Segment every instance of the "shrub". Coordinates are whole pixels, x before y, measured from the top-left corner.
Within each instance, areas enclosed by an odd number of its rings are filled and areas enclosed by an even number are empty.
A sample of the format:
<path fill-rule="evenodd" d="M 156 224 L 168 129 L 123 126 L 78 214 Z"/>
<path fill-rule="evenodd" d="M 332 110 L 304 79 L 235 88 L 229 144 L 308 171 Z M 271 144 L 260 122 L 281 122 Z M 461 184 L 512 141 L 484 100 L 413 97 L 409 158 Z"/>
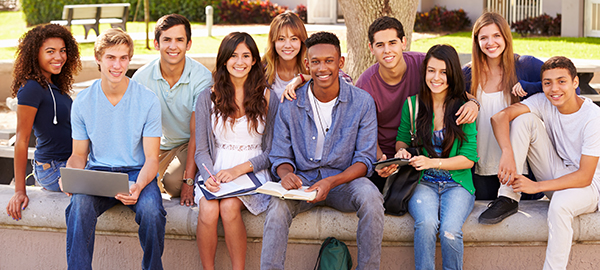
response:
<path fill-rule="evenodd" d="M 303 4 L 299 4 L 294 11 L 305 24 L 307 23 L 307 8 Z"/>
<path fill-rule="evenodd" d="M 561 15 L 557 14 L 556 18 L 553 18 L 545 13 L 537 17 L 530 18 L 518 21 L 511 24 L 511 28 L 513 29 L 522 36 L 526 36 L 529 34 L 548 36 L 560 35 L 561 21 Z"/>
<path fill-rule="evenodd" d="M 218 5 L 220 22 L 230 24 L 262 23 L 270 23 L 272 19 L 281 13 L 285 12 L 287 7 L 274 4 L 268 0 L 264 1 L 234 0 L 224 0 Z"/>
<path fill-rule="evenodd" d="M 43 0 L 21 0 L 22 9 L 25 15 L 26 22 L 29 26 L 43 23 L 47 23 L 53 20 L 60 20 L 62 17 L 63 6 L 71 4 L 89 4 L 112 3 L 118 3 L 127 2 L 131 4 L 130 11 L 129 20 L 133 20 L 134 15 L 138 2 L 144 0 L 57 0 L 53 1 Z M 173 13 L 177 13 L 186 17 L 191 21 L 205 21 L 205 6 L 212 5 L 215 9 L 215 19 L 218 19 L 218 11 L 216 8 L 220 0 L 150 0 L 150 20 L 155 21 L 163 15 Z M 138 21 L 143 21 L 144 12 L 142 6 L 138 13 Z"/>
<path fill-rule="evenodd" d="M 445 7 L 441 7 L 436 5 L 428 12 L 418 12 L 416 16 L 415 25 L 415 31 L 420 32 L 434 32 L 447 31 L 454 32 L 459 31 L 471 25 L 470 19 L 466 16 L 466 12 L 462 9 L 448 11 Z"/>

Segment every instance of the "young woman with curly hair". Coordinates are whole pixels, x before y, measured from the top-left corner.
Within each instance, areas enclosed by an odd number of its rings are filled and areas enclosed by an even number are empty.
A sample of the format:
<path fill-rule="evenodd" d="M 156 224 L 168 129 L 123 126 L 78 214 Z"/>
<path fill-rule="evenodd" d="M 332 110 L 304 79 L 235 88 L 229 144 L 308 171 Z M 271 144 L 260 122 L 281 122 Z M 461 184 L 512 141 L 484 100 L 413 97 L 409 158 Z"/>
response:
<path fill-rule="evenodd" d="M 15 193 L 9 202 L 7 208 L 8 214 L 17 220 L 21 219 L 21 211 L 27 207 L 29 200 L 27 196 L 25 187 L 28 147 L 32 127 L 37 139 L 36 149 L 33 163 L 35 180 L 45 189 L 55 191 L 60 191 L 58 180 L 60 176 L 59 168 L 64 167 L 72 149 L 70 115 L 72 100 L 69 94 L 72 88 L 73 76 L 81 70 L 81 65 L 78 45 L 69 30 L 62 26 L 52 24 L 38 25 L 29 31 L 20 38 L 13 73 L 14 80 L 11 87 L 13 96 L 18 97 L 16 138 L 14 159 Z"/>
<path fill-rule="evenodd" d="M 214 192 L 220 190 L 220 183 L 229 182 L 246 173 L 253 172 L 260 182 L 264 183 L 270 180 L 268 155 L 270 151 L 273 134 L 273 124 L 278 106 L 277 98 L 274 91 L 268 90 L 258 49 L 252 37 L 246 33 L 232 32 L 224 38 L 218 50 L 216 69 L 213 74 L 214 85 L 211 91 L 201 91 L 196 106 L 196 145 L 195 160 L 200 173 L 200 179 L 209 191 Z M 233 269 L 244 269 L 246 253 L 246 230 L 241 215 L 241 210 L 246 208 L 253 214 L 257 215 L 266 210 L 271 196 L 258 194 L 214 200 L 207 200 L 196 186 L 196 202 L 199 206 L 197 233 L 197 242 L 203 269 L 214 269 L 214 264 L 217 241 L 217 224 L 220 215 L 222 220 L 226 241 Z M 214 179 L 210 176 L 207 170 L 214 174 Z"/>

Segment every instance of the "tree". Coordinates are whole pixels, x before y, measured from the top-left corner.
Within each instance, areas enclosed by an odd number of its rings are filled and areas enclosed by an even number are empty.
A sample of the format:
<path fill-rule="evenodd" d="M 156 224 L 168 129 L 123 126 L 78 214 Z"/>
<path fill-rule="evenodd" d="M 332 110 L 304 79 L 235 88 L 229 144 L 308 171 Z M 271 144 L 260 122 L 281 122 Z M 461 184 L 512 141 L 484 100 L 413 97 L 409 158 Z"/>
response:
<path fill-rule="evenodd" d="M 364 70 L 376 62 L 375 58 L 368 49 L 368 27 L 374 20 L 382 16 L 389 16 L 397 18 L 403 25 L 408 44 L 409 49 L 418 5 L 418 0 L 338 0 L 339 6 L 343 12 L 347 29 L 347 42 L 348 58 L 346 62 L 348 72 L 350 76 L 356 80 Z"/>

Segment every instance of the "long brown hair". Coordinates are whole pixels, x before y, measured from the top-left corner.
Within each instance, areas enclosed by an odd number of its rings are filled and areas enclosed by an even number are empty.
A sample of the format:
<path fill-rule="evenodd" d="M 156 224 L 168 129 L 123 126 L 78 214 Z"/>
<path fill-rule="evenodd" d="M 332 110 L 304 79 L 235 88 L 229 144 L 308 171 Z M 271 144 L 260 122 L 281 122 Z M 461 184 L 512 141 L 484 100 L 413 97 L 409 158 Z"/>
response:
<path fill-rule="evenodd" d="M 308 36 L 304 24 L 296 14 L 292 12 L 286 12 L 281 14 L 280 14 L 273 19 L 270 25 L 267 48 L 263 60 L 266 64 L 266 70 L 265 72 L 268 85 L 272 85 L 275 79 L 277 68 L 277 63 L 279 56 L 275 48 L 275 43 L 282 31 L 288 29 L 301 40 L 301 48 L 299 52 L 296 56 L 296 73 L 301 73 L 305 74 L 308 73 L 303 61 L 306 54 L 306 48 L 305 41 Z"/>
<path fill-rule="evenodd" d="M 225 37 L 221 43 L 218 52 L 215 70 L 213 72 L 214 90 L 211 95 L 211 100 L 214 105 L 212 113 L 216 114 L 217 122 L 220 117 L 224 123 L 230 122 L 231 126 L 233 126 L 236 113 L 239 108 L 235 101 L 235 90 L 226 66 L 228 60 L 230 59 L 238 45 L 242 43 L 246 45 L 251 52 L 252 58 L 255 62 L 252 67 L 244 83 L 244 96 L 243 105 L 249 125 L 249 130 L 258 133 L 258 121 L 266 123 L 267 107 L 268 107 L 264 92 L 267 86 L 264 76 L 263 68 L 261 63 L 260 56 L 256 43 L 249 34 L 242 32 L 232 32 Z"/>
<path fill-rule="evenodd" d="M 455 113 L 467 100 L 466 92 L 464 91 L 465 85 L 463 74 L 460 67 L 460 61 L 457 52 L 451 45 L 435 45 L 429 49 L 424 59 L 421 69 L 421 85 L 418 98 L 419 106 L 424 109 L 419 109 L 417 120 L 417 135 L 430 157 L 449 157 L 450 152 L 457 137 L 460 145 L 466 138 L 464 132 L 460 126 L 456 125 L 456 121 L 457 117 Z M 437 156 L 432 141 L 433 101 L 431 91 L 426 82 L 425 78 L 429 61 L 432 57 L 445 62 L 446 68 L 447 83 L 448 87 L 446 91 L 447 94 L 444 101 L 444 115 L 443 121 L 445 130 L 442 145 L 442 152 L 441 156 Z"/>
<path fill-rule="evenodd" d="M 51 74 L 51 80 L 58 88 L 62 94 L 70 94 L 74 80 L 73 76 L 77 74 L 81 69 L 80 55 L 78 45 L 71 33 L 67 28 L 56 24 L 44 24 L 35 27 L 27 32 L 19 39 L 19 43 L 16 54 L 16 59 L 14 64 L 13 77 L 14 79 L 11 85 L 12 96 L 16 96 L 20 88 L 25 84 L 27 80 L 33 80 L 37 82 L 45 89 L 48 82 L 43 75 L 39 63 L 39 51 L 45 41 L 49 38 L 61 38 L 65 44 L 67 56 L 66 60 L 59 74 Z"/>
<path fill-rule="evenodd" d="M 510 27 L 507 22 L 500 14 L 492 12 L 486 12 L 479 17 L 473 26 L 472 39 L 472 74 L 470 92 L 472 95 L 477 96 L 477 89 L 479 85 L 483 83 L 483 74 L 489 70 L 489 66 L 488 59 L 479 46 L 478 38 L 479 32 L 483 27 L 494 24 L 498 27 L 505 42 L 505 48 L 501 55 L 500 66 L 502 70 L 502 75 L 500 88 L 503 91 L 508 103 L 511 104 L 519 101 L 518 97 L 511 94 L 511 89 L 518 81 L 515 69 L 515 57 L 512 46 L 513 42 Z"/>

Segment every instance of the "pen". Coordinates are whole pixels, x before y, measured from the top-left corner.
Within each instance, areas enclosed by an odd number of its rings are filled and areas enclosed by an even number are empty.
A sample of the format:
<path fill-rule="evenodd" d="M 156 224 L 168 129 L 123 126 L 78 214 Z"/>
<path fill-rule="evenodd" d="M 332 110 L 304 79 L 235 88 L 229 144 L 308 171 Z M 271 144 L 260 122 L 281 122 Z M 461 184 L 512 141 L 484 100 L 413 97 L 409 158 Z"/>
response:
<path fill-rule="evenodd" d="M 208 172 L 210 176 L 215 182 L 215 183 L 219 184 L 218 183 L 216 179 L 212 174 L 207 168 L 203 162 L 202 165 L 207 172 Z"/>

